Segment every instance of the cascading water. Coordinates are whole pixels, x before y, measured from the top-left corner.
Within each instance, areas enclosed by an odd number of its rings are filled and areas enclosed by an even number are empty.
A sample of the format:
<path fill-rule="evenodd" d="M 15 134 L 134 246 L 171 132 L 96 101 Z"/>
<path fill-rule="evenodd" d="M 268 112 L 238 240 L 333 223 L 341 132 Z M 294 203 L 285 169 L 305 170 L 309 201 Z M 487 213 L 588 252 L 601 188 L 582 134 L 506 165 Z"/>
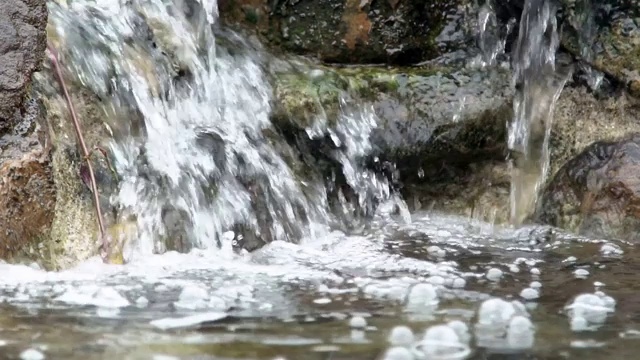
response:
<path fill-rule="evenodd" d="M 549 140 L 555 104 L 569 76 L 569 72 L 556 71 L 556 54 L 559 44 L 555 5 L 549 0 L 526 0 L 522 14 L 517 42 L 513 54 L 513 84 L 517 91 L 513 102 L 514 116 L 508 130 L 508 144 L 511 154 L 510 165 L 512 173 L 511 190 L 511 222 L 515 225 L 520 225 L 534 208 L 539 190 L 547 175 L 549 159 Z"/>
<path fill-rule="evenodd" d="M 264 58 L 259 50 L 229 52 L 217 46 L 214 31 L 217 11 L 214 3 L 204 1 L 206 14 L 199 13 L 199 4 L 156 0 L 137 0 L 124 4 L 117 0 L 94 2 L 88 1 L 72 1 L 70 11 L 60 5 L 50 4 L 51 21 L 61 42 L 73 74 L 102 98 L 110 98 L 106 108 L 116 135 L 111 147 L 118 171 L 122 176 L 119 192 L 114 200 L 124 214 L 136 216 L 140 238 L 135 247 L 142 254 L 165 250 L 165 242 L 157 240 L 168 236 L 167 217 L 186 224 L 188 245 L 202 247 L 230 247 L 223 234 L 240 226 L 258 235 L 280 240 L 289 240 L 309 236 L 331 222 L 332 215 L 327 210 L 327 190 L 322 183 L 301 181 L 272 142 L 280 140 L 269 136 L 272 91 L 263 69 Z M 336 130 L 327 129 L 342 148 L 335 157 L 342 165 L 348 183 L 356 192 L 361 206 L 372 197 L 367 194 L 373 190 L 375 200 L 390 199 L 389 184 L 356 165 L 359 156 L 365 155 L 369 148 L 367 136 L 376 123 L 374 113 L 359 108 L 350 112 L 343 111 Z M 128 120 L 137 116 L 142 119 L 141 124 Z"/>

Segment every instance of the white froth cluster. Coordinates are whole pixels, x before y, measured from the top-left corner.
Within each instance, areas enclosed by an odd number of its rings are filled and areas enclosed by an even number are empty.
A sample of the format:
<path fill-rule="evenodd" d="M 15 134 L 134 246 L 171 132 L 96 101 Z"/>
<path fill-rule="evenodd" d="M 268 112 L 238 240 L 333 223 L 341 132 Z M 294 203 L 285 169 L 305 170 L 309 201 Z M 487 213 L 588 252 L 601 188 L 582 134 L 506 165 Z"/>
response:
<path fill-rule="evenodd" d="M 496 282 L 500 280 L 503 276 L 503 271 L 497 268 L 491 268 L 487 271 L 486 276 L 486 278 L 491 281 Z"/>
<path fill-rule="evenodd" d="M 435 286 L 430 283 L 418 283 L 411 288 L 406 299 L 406 306 L 408 311 L 418 313 L 433 312 L 437 306 L 439 301 L 438 298 L 438 294 Z"/>
<path fill-rule="evenodd" d="M 212 309 L 214 310 L 223 311 L 227 309 L 227 305 L 224 300 L 216 296 L 211 296 L 206 288 L 194 284 L 190 284 L 182 288 L 179 298 L 174 304 L 176 308 L 189 310 L 206 309 Z"/>
<path fill-rule="evenodd" d="M 508 349 L 527 349 L 533 346 L 535 333 L 535 329 L 523 304 L 517 301 L 508 302 L 498 298 L 493 298 L 487 300 L 482 303 L 478 312 L 475 327 L 478 345 L 489 348 Z"/>
<path fill-rule="evenodd" d="M 101 308 L 121 308 L 129 306 L 130 302 L 115 289 L 112 287 L 102 287 L 91 285 L 85 285 L 87 286 L 70 287 L 64 291 L 61 295 L 55 298 L 56 301 L 72 305 L 86 305 L 95 306 Z"/>
<path fill-rule="evenodd" d="M 588 293 L 578 295 L 565 309 L 569 318 L 572 331 L 580 332 L 581 331 L 595 330 L 603 324 L 610 313 L 614 312 L 616 303 L 614 299 L 600 291 L 598 291 L 592 294 Z"/>
<path fill-rule="evenodd" d="M 435 325 L 426 329 L 424 334 L 421 338 L 417 338 L 409 327 L 405 326 L 397 326 L 392 329 L 388 337 L 388 341 L 391 346 L 384 354 L 382 360 L 403 360 L 426 359 L 445 359 L 449 360 L 466 359 L 471 352 L 470 342 L 471 338 L 468 327 L 463 321 L 456 320 L 444 325 Z"/>

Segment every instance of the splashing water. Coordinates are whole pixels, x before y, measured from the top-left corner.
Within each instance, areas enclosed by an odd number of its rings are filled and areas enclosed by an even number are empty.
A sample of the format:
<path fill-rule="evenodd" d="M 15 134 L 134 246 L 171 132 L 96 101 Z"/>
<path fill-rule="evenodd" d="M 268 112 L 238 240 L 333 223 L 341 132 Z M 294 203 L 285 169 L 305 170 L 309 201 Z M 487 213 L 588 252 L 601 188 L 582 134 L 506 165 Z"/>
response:
<path fill-rule="evenodd" d="M 217 4 L 211 0 L 201 0 L 203 7 L 193 2 L 149 0 L 135 0 L 124 5 L 116 0 L 98 2 L 74 1 L 69 9 L 57 4 L 50 4 L 51 22 L 66 54 L 67 64 L 80 81 L 103 99 L 111 99 L 105 108 L 116 136 L 111 146 L 121 178 L 120 190 L 113 200 L 123 214 L 135 215 L 138 224 L 139 242 L 128 245 L 127 256 L 165 251 L 166 245 L 162 239 L 171 236 L 165 219 L 178 217 L 184 225 L 188 246 L 230 248 L 230 242 L 221 235 L 232 229 L 248 229 L 258 237 L 290 241 L 311 236 L 326 228 L 333 216 L 327 212 L 327 191 L 324 184 L 302 181 L 280 153 L 285 144 L 271 128 L 270 118 L 272 90 L 263 69 L 266 55 L 258 49 L 242 52 L 251 45 L 238 38 L 232 39 L 242 45 L 232 54 L 216 44 Z M 388 184 L 355 164 L 369 150 L 368 135 L 376 124 L 375 115 L 360 108 L 342 113 L 335 134 L 344 145 L 336 156 L 342 165 L 349 184 L 355 189 L 361 206 L 372 197 L 366 193 L 373 191 L 375 199 L 384 200 L 391 196 Z M 140 121 L 124 121 L 139 115 Z"/>
<path fill-rule="evenodd" d="M 511 154 L 510 165 L 512 173 L 511 192 L 511 222 L 515 225 L 520 225 L 534 208 L 539 190 L 547 175 L 549 163 L 549 140 L 555 104 L 570 74 L 569 72 L 556 71 L 556 54 L 559 44 L 559 38 L 557 30 L 556 7 L 550 0 L 526 0 L 522 14 L 518 37 L 513 56 L 513 81 L 516 91 L 514 102 L 514 118 L 509 127 L 508 144 Z"/>

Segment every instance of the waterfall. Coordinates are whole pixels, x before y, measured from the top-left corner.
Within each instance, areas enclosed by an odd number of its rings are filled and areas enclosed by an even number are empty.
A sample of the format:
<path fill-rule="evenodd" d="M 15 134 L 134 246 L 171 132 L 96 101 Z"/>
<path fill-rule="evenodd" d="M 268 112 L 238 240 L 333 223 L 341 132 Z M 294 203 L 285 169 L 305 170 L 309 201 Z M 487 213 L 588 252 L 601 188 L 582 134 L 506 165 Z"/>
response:
<path fill-rule="evenodd" d="M 121 178 L 119 190 L 112 200 L 122 217 L 131 216 L 137 220 L 139 240 L 127 246 L 127 256 L 165 251 L 167 242 L 163 238 L 174 236 L 171 226 L 185 228 L 187 247 L 230 249 L 233 240 L 223 235 L 230 230 L 241 229 L 258 237 L 292 241 L 324 231 L 336 215 L 328 212 L 327 189 L 322 181 L 303 181 L 281 153 L 288 146 L 274 131 L 270 120 L 272 89 L 264 69 L 269 54 L 236 36 L 233 41 L 240 45 L 232 51 L 216 44 L 217 5 L 211 0 L 200 2 L 159 0 L 105 1 L 75 0 L 68 6 L 50 3 L 50 21 L 66 60 L 65 65 L 79 81 L 103 99 L 107 122 L 114 134 L 110 149 Z M 363 106 L 343 110 L 336 129 L 321 129 L 343 145 L 336 155 L 362 206 L 373 197 L 377 201 L 392 197 L 386 181 L 358 165 L 359 158 L 369 151 L 368 135 L 376 124 L 375 114 Z"/>
<path fill-rule="evenodd" d="M 555 104 L 570 74 L 556 70 L 556 54 L 559 44 L 556 15 L 556 6 L 549 0 L 526 0 L 521 17 L 518 37 L 512 57 L 513 73 L 513 84 L 517 90 L 513 101 L 514 117 L 508 129 L 508 145 L 511 154 L 510 165 L 512 173 L 511 190 L 511 220 L 514 225 L 520 225 L 534 208 L 539 190 L 547 176 L 549 164 L 549 140 Z"/>

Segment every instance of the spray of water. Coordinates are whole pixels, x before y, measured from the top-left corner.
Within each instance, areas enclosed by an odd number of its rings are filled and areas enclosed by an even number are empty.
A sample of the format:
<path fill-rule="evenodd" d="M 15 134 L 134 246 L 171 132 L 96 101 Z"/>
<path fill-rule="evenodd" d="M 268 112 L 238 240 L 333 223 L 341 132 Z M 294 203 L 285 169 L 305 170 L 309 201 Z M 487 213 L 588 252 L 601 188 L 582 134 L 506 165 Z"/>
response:
<path fill-rule="evenodd" d="M 556 7 L 553 2 L 546 0 L 526 0 L 521 18 L 518 37 L 512 60 L 513 66 L 513 84 L 517 90 L 514 100 L 514 117 L 508 129 L 508 146 L 511 152 L 510 164 L 512 173 L 511 194 L 511 220 L 514 225 L 520 225 L 534 208 L 539 190 L 547 175 L 549 163 L 549 140 L 555 104 L 569 76 L 569 72 L 556 71 L 556 52 L 559 45 L 556 15 Z"/>
<path fill-rule="evenodd" d="M 99 1 L 76 0 L 68 7 L 50 3 L 50 21 L 65 52 L 66 64 L 82 83 L 105 100 L 105 112 L 115 135 L 111 148 L 121 180 L 119 192 L 111 201 L 120 208 L 120 214 L 134 216 L 138 224 L 139 240 L 127 247 L 128 256 L 164 251 L 166 243 L 162 239 L 172 235 L 167 226 L 167 218 L 183 225 L 189 246 L 231 248 L 231 242 L 223 234 L 239 226 L 259 237 L 290 241 L 316 235 L 330 223 L 333 215 L 328 212 L 327 193 L 323 182 L 303 182 L 281 154 L 282 140 L 273 132 L 270 120 L 272 90 L 263 70 L 266 54 L 244 43 L 232 53 L 216 45 L 217 5 L 213 0 L 191 1 L 136 0 L 125 2 L 114 0 Z M 355 190 L 362 205 L 373 197 L 380 201 L 390 198 L 389 186 L 357 164 L 358 159 L 369 151 L 368 135 L 376 125 L 375 114 L 360 107 L 343 111 L 335 129 L 325 128 L 344 146 L 334 155 L 342 165 L 347 181 Z"/>

